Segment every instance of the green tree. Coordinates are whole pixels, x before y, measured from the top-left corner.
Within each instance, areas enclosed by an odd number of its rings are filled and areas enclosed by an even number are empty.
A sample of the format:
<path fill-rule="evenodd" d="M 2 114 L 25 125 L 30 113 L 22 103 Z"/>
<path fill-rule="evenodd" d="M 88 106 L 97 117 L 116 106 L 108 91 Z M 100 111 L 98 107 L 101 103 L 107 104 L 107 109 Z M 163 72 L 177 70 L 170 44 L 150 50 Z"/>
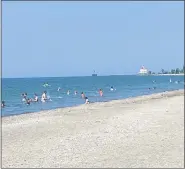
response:
<path fill-rule="evenodd" d="M 180 69 L 178 68 L 177 67 L 175 73 L 178 74 L 180 73 Z"/>
<path fill-rule="evenodd" d="M 165 69 L 161 69 L 161 72 L 163 75 L 165 71 L 163 70 Z"/>
<path fill-rule="evenodd" d="M 175 74 L 176 70 L 175 72 L 175 69 L 171 69 L 171 74 Z"/>

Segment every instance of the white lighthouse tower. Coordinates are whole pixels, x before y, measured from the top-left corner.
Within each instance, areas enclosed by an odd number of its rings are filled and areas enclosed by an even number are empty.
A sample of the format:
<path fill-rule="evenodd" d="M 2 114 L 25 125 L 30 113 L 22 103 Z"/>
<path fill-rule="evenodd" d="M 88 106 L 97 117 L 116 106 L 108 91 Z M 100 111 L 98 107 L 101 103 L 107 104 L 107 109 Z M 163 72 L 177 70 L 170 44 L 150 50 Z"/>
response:
<path fill-rule="evenodd" d="M 148 70 L 143 66 L 142 66 L 138 74 L 141 75 L 148 75 Z"/>

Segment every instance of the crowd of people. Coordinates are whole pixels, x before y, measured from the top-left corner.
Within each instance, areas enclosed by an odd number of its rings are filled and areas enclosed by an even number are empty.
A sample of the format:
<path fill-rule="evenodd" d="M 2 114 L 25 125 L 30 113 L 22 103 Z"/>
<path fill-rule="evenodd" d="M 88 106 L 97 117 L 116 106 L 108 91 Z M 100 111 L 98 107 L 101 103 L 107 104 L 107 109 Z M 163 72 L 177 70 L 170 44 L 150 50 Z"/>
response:
<path fill-rule="evenodd" d="M 22 102 L 27 104 L 28 105 L 29 105 L 33 102 L 39 102 L 39 99 L 38 95 L 35 93 L 33 98 L 29 98 L 26 92 L 21 94 L 22 100 Z M 47 91 L 44 91 L 41 96 L 41 100 L 40 100 L 41 102 L 45 102 L 49 100 L 51 101 L 50 97 L 47 96 Z M 85 100 L 85 104 L 89 104 L 90 102 L 88 98 L 84 93 L 85 92 L 81 92 L 81 98 Z M 101 89 L 99 89 L 99 94 L 102 98 L 103 94 L 103 90 Z M 2 101 L 1 107 L 4 108 L 5 106 L 5 101 Z M 70 90 L 68 90 L 66 94 L 69 95 L 70 95 Z M 74 95 L 76 95 L 79 93 L 76 91 L 74 91 Z M 57 91 L 60 91 L 61 90 L 60 86 Z"/>
<path fill-rule="evenodd" d="M 37 94 L 35 92 L 34 97 L 35 98 L 29 98 L 28 99 L 27 94 L 26 92 L 21 95 L 22 97 L 22 101 L 28 105 L 29 105 L 33 102 L 39 102 L 39 98 Z M 45 102 L 49 100 L 52 101 L 50 98 L 50 97 L 47 96 L 47 92 L 45 91 L 44 91 L 41 96 L 41 102 Z M 87 96 L 85 96 L 84 92 L 81 92 L 81 98 L 85 100 L 85 104 L 89 104 L 90 102 Z M 102 89 L 98 89 L 100 90 L 98 91 L 100 96 L 102 97 L 103 95 L 103 91 Z M 5 101 L 2 101 L 1 106 L 3 109 L 5 106 Z M 45 87 L 51 86 L 47 83 L 46 83 L 42 86 Z M 112 85 L 110 88 L 110 92 L 111 91 L 117 90 L 113 88 L 113 87 Z M 58 92 L 62 90 L 59 86 L 57 90 Z M 154 88 L 147 88 L 150 90 L 154 89 L 155 91 L 156 87 L 152 87 Z M 69 95 L 70 95 L 70 90 L 68 90 L 66 94 Z M 74 95 L 76 95 L 79 93 L 76 91 L 74 91 Z M 180 81 L 175 81 L 175 83 L 180 83 Z M 170 83 L 172 83 L 172 81 L 170 78 Z M 153 82 L 154 83 L 156 83 L 155 79 Z M 129 84 L 128 86 L 130 86 Z"/>

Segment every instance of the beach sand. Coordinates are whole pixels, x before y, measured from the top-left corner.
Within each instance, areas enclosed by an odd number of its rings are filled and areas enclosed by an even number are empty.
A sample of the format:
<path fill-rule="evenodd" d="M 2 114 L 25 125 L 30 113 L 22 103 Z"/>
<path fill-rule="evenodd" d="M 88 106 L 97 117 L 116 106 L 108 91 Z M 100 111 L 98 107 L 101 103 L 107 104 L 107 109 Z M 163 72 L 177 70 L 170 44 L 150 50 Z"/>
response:
<path fill-rule="evenodd" d="M 83 168 L 88 167 L 110 167 L 133 168 L 165 167 L 184 168 L 184 90 L 168 92 L 138 97 L 101 103 L 96 103 L 69 108 L 64 108 L 53 110 L 7 117 L 2 117 L 2 167 L 5 168 L 18 168 L 50 167 L 54 168 L 75 167 Z"/>

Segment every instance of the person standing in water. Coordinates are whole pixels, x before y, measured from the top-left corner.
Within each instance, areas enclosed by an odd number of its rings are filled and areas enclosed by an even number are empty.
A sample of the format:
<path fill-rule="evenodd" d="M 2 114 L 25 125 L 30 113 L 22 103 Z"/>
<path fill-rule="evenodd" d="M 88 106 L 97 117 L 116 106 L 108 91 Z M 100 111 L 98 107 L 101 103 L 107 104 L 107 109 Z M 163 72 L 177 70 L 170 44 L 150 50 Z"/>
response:
<path fill-rule="evenodd" d="M 2 101 L 1 106 L 3 109 L 5 106 L 5 101 Z"/>
<path fill-rule="evenodd" d="M 37 94 L 34 94 L 34 100 L 32 101 L 37 102 L 38 102 L 38 98 Z"/>
<path fill-rule="evenodd" d="M 74 94 L 77 95 L 77 91 L 75 91 Z"/>
<path fill-rule="evenodd" d="M 48 92 L 44 91 L 41 98 L 41 101 L 44 102 L 47 100 L 47 96 L 46 93 Z"/>
<path fill-rule="evenodd" d="M 101 88 L 99 91 L 100 96 L 102 97 L 103 96 L 103 92 Z"/>
<path fill-rule="evenodd" d="M 26 102 L 27 98 L 27 93 L 26 92 L 22 94 L 22 98 L 23 96 L 22 101 L 25 102 Z"/>
<path fill-rule="evenodd" d="M 81 93 L 81 97 L 84 99 L 85 99 L 85 95 L 82 91 Z"/>
<path fill-rule="evenodd" d="M 28 98 L 26 101 L 26 104 L 29 105 L 30 105 L 30 104 L 32 100 Z"/>
<path fill-rule="evenodd" d="M 69 89 L 67 92 L 67 95 L 71 94 L 70 93 Z"/>

